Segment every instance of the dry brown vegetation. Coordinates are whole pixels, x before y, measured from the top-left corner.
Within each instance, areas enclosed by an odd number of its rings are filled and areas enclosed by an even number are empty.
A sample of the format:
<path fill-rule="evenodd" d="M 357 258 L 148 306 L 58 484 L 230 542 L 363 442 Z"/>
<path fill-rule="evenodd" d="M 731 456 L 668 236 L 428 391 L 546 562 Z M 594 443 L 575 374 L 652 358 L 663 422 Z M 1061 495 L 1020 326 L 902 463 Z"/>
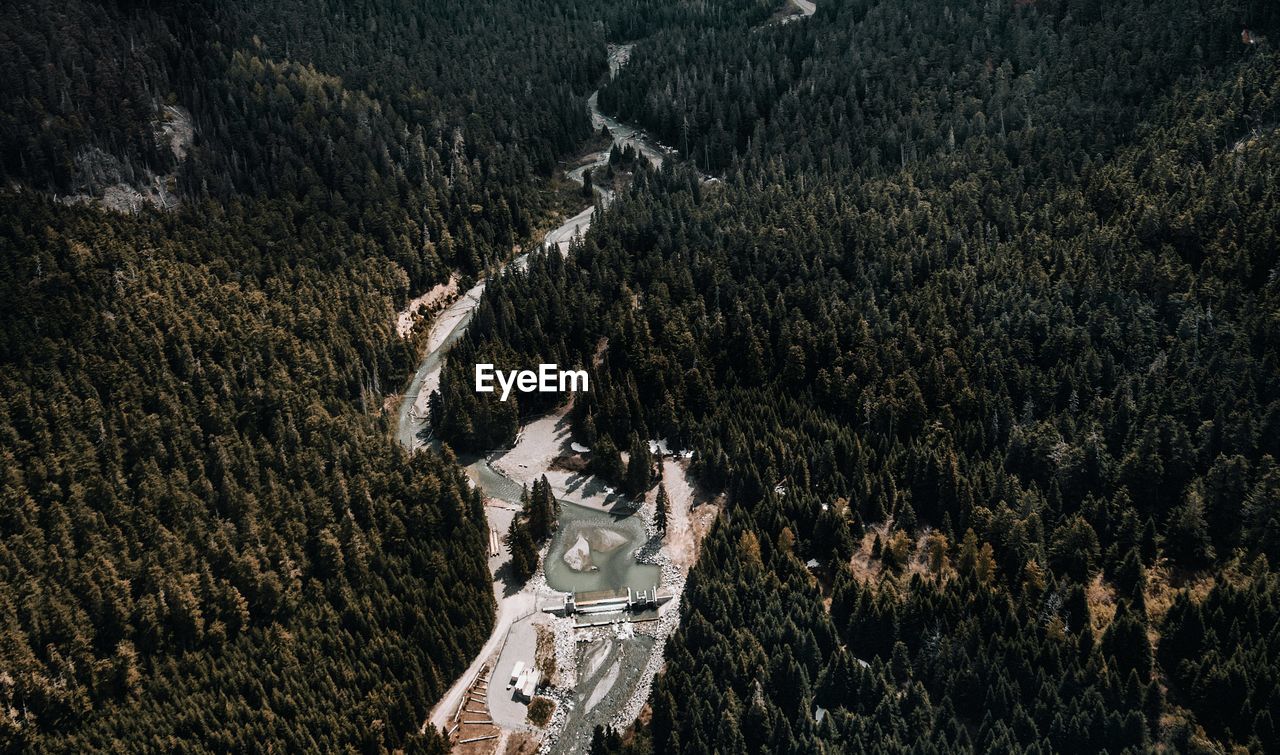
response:
<path fill-rule="evenodd" d="M 928 582 L 944 582 L 955 574 L 951 556 L 954 547 L 943 533 L 927 528 L 923 529 L 914 538 L 902 530 L 891 530 L 888 523 L 869 526 L 858 544 L 850 563 L 853 576 L 862 582 L 874 586 L 890 581 L 896 584 L 900 579 L 909 580 L 915 575 Z"/>
<path fill-rule="evenodd" d="M 1091 628 L 1095 636 L 1100 636 L 1110 624 L 1117 610 L 1116 593 L 1114 586 L 1104 581 L 1101 574 L 1097 574 L 1090 582 L 1086 590 L 1086 599 L 1089 612 Z"/>
<path fill-rule="evenodd" d="M 550 469 L 576 473 L 585 473 L 589 465 L 589 461 L 581 454 L 576 453 L 557 456 L 550 463 Z"/>
<path fill-rule="evenodd" d="M 539 696 L 534 698 L 530 703 L 528 707 L 528 720 L 532 723 L 540 728 L 545 726 L 550 720 L 556 705 L 554 701 L 549 698 Z"/>
<path fill-rule="evenodd" d="M 555 641 L 553 629 L 548 625 L 539 623 L 534 626 L 536 637 L 535 664 L 543 679 L 553 686 L 559 686 L 562 681 L 559 677 L 555 654 Z"/>
<path fill-rule="evenodd" d="M 1160 623 L 1179 593 L 1186 593 L 1194 601 L 1198 603 L 1204 599 L 1216 583 L 1215 575 L 1205 572 L 1199 572 L 1177 575 L 1169 566 L 1166 560 L 1160 559 L 1155 565 L 1147 570 L 1144 596 L 1148 616 L 1153 626 Z M 1226 578 L 1243 582 L 1246 578 L 1238 573 L 1237 564 L 1233 563 L 1221 573 Z"/>
<path fill-rule="evenodd" d="M 532 734 L 527 732 L 512 733 L 507 739 L 504 752 L 508 755 L 523 755 L 536 753 L 540 746 L 540 739 Z"/>

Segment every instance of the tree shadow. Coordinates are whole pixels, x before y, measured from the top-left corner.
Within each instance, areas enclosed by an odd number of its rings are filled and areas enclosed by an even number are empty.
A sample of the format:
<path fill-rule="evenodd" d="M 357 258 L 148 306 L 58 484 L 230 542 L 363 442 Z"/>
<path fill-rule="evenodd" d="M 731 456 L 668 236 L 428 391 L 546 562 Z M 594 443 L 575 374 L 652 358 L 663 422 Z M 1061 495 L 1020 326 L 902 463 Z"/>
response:
<path fill-rule="evenodd" d="M 603 511 L 616 519 L 623 519 L 632 515 L 638 510 L 639 505 L 624 494 L 611 487 L 595 475 L 584 473 L 576 473 L 569 476 L 566 481 L 566 493 L 579 493 L 584 497 L 599 498 L 602 502 L 598 505 Z"/>
<path fill-rule="evenodd" d="M 510 558 L 508 558 L 494 573 L 495 580 L 502 582 L 502 598 L 509 598 L 520 592 L 525 583 L 518 580 L 514 572 Z"/>

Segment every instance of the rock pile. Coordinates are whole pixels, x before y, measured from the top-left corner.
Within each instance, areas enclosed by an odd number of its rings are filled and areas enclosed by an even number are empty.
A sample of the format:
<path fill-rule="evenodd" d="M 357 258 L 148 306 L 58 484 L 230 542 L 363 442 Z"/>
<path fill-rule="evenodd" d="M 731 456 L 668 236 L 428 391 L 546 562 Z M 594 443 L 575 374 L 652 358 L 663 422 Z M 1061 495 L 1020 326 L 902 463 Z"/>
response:
<path fill-rule="evenodd" d="M 562 685 L 565 689 L 571 690 L 577 685 L 577 654 L 575 638 L 574 622 L 572 618 L 564 617 L 555 617 L 551 622 L 555 645 L 555 655 L 557 667 L 560 673 Z"/>

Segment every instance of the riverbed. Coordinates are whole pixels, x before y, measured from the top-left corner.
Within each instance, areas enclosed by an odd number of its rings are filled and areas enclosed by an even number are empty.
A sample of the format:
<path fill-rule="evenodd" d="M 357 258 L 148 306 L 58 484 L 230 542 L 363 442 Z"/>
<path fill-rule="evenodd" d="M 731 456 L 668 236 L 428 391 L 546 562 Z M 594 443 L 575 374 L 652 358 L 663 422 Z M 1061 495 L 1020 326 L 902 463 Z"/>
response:
<path fill-rule="evenodd" d="M 547 586 L 561 592 L 617 591 L 651 589 L 659 583 L 661 570 L 655 565 L 638 563 L 632 554 L 647 542 L 648 537 L 642 522 L 635 515 L 610 513 L 561 499 L 559 503 L 559 520 L 544 563 Z M 518 507 L 523 486 L 496 469 L 487 457 L 465 463 L 466 474 L 488 499 L 499 501 Z"/>
<path fill-rule="evenodd" d="M 653 551 L 644 524 L 629 505 L 620 505 L 618 493 L 588 475 L 553 482 L 559 502 L 559 522 L 543 563 L 545 588 L 507 586 L 498 575 L 504 564 L 492 565 L 499 610 L 493 633 L 464 676 L 455 682 L 430 714 L 427 722 L 443 728 L 469 680 L 502 646 L 502 640 L 514 622 L 522 621 L 547 594 L 547 589 L 563 592 L 650 590 L 662 582 L 662 567 L 635 560 L 637 550 Z M 580 751 L 589 743 L 592 726 L 612 720 L 638 694 L 656 669 L 650 656 L 662 646 L 651 637 L 606 640 L 603 628 L 584 652 L 596 653 L 601 662 L 563 699 L 566 704 L 547 734 L 546 746 L 562 751 Z M 396 440 L 410 452 L 436 441 L 430 435 L 428 411 L 430 395 L 438 389 L 446 352 L 464 335 L 486 287 L 482 279 L 435 318 L 428 339 L 427 350 L 398 408 Z M 533 475 L 557 475 L 548 459 L 520 471 L 520 483 L 493 465 L 494 456 L 461 460 L 468 478 L 485 495 L 490 526 L 505 535 L 505 523 L 519 506 L 522 491 Z M 657 167 L 668 151 L 641 132 L 601 113 L 594 93 L 587 102 L 594 126 L 609 126 L 615 146 L 630 145 Z M 586 233 L 597 207 L 587 207 L 547 234 L 543 244 L 566 253 L 572 239 Z M 585 157 L 578 169 L 568 172 L 570 180 L 582 181 L 586 167 L 606 165 L 609 152 L 604 150 Z M 601 207 L 613 200 L 613 192 L 596 186 Z M 527 253 L 507 263 L 519 270 L 529 263 Z M 504 546 L 501 561 L 507 560 Z"/>

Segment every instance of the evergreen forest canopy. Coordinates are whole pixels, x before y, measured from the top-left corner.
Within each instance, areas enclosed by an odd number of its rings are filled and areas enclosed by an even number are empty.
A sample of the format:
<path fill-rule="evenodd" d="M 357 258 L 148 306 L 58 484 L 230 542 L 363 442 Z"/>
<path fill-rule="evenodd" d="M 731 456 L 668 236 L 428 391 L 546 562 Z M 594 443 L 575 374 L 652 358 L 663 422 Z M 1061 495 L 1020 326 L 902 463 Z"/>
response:
<path fill-rule="evenodd" d="M 702 184 L 687 167 L 641 173 L 566 259 L 549 254 L 491 284 L 459 352 L 485 361 L 589 363 L 603 345 L 590 393 L 574 402 L 575 436 L 606 458 L 649 437 L 694 449 L 697 475 L 730 499 L 689 580 L 682 623 L 654 692 L 652 721 L 626 736 L 599 730 L 596 752 L 1015 752 L 1266 751 L 1280 747 L 1280 647 L 1277 642 L 1280 534 L 1280 173 L 1280 14 L 1272 4 L 1213 2 L 957 2 L 830 0 L 803 24 L 665 28 L 636 44 L 630 64 L 600 92 L 602 108 L 645 125 L 723 183 Z M 458 448 L 491 447 L 506 440 L 523 408 L 465 395 L 465 374 L 450 360 L 440 406 Z M 622 483 L 619 463 L 595 464 Z"/>
<path fill-rule="evenodd" d="M 592 469 L 632 493 L 650 486 L 644 439 L 664 437 L 695 452 L 695 473 L 730 500 L 692 573 L 648 722 L 627 733 L 599 731 L 597 752 L 1101 751 L 1276 749 L 1280 719 L 1280 280 L 1276 175 L 1280 160 L 1280 10 L 1264 0 L 955 0 L 824 0 L 806 21 L 768 25 L 777 4 L 758 0 L 248 2 L 12 2 L 0 22 L 0 690 L 0 751 L 441 750 L 443 741 L 418 729 L 429 707 L 476 653 L 494 622 L 482 508 L 448 452 L 407 455 L 393 442 L 383 400 L 408 380 L 424 336 L 396 337 L 393 312 L 455 271 L 470 279 L 532 239 L 552 213 L 578 206 L 556 186 L 558 164 L 593 134 L 582 102 L 606 72 L 605 43 L 637 41 L 630 64 L 600 91 L 604 110 L 642 124 L 682 153 L 658 172 L 642 169 L 568 257 L 536 255 L 528 270 L 492 279 L 466 337 L 451 354 L 433 416 L 454 449 L 483 451 L 510 440 L 521 417 L 551 408 L 547 395 L 480 401 L 467 384 L 471 362 L 599 364 L 572 414 L 576 438 L 592 447 Z M 179 205 L 126 215 L 73 201 L 160 180 Z M 195 138 L 183 151 L 158 138 L 176 110 L 188 113 Z M 532 545 L 552 524 L 531 514 L 519 522 Z M 681 161 L 724 178 L 706 185 Z"/>

